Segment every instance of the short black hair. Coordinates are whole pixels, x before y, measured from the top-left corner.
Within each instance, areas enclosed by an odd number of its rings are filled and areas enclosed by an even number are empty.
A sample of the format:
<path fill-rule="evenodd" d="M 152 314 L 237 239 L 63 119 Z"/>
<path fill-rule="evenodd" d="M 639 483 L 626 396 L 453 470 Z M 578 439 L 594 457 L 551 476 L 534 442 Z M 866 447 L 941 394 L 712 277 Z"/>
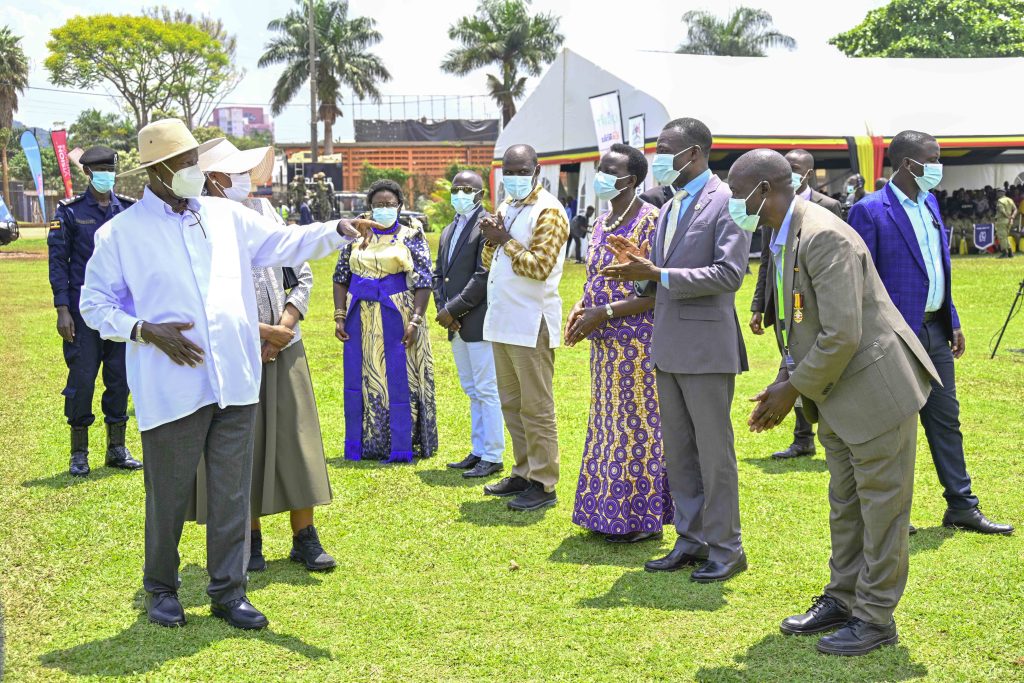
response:
<path fill-rule="evenodd" d="M 919 157 L 924 145 L 935 140 L 934 136 L 918 131 L 906 130 L 897 134 L 892 140 L 889 146 L 888 153 L 890 164 L 894 169 L 902 165 L 904 159 L 909 158 L 922 163 Z"/>
<path fill-rule="evenodd" d="M 377 192 L 384 191 L 388 191 L 394 194 L 398 199 L 399 203 L 404 205 L 404 196 L 400 185 L 396 182 L 390 179 L 385 178 L 373 182 L 367 190 L 366 199 L 368 205 L 372 205 L 373 197 Z"/>
<path fill-rule="evenodd" d="M 613 153 L 625 155 L 627 158 L 627 171 L 636 178 L 636 185 L 642 184 L 647 175 L 648 163 L 643 152 L 636 148 L 622 143 L 616 143 L 611 146 L 609 151 Z"/>
<path fill-rule="evenodd" d="M 669 121 L 662 130 L 675 130 L 681 134 L 687 147 L 687 148 L 695 145 L 700 147 L 705 157 L 709 156 L 712 144 L 712 135 L 707 125 L 697 119 L 691 118 L 680 118 Z"/>

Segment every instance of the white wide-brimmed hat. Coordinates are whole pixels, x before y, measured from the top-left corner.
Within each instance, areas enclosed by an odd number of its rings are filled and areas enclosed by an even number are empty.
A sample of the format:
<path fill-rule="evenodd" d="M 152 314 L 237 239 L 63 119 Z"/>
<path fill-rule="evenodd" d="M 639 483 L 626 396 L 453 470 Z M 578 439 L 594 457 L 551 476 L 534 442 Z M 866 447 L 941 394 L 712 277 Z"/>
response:
<path fill-rule="evenodd" d="M 181 154 L 198 148 L 199 144 L 185 125 L 180 119 L 171 118 L 159 120 L 145 126 L 138 132 L 138 149 L 141 162 L 139 166 L 118 175 L 130 175 L 140 172 L 148 167 L 167 160 Z"/>
<path fill-rule="evenodd" d="M 199 146 L 199 166 L 204 173 L 217 172 L 228 174 L 250 174 L 253 186 L 262 185 L 271 179 L 273 171 L 274 148 L 269 146 L 239 151 L 227 138 L 215 138 Z"/>

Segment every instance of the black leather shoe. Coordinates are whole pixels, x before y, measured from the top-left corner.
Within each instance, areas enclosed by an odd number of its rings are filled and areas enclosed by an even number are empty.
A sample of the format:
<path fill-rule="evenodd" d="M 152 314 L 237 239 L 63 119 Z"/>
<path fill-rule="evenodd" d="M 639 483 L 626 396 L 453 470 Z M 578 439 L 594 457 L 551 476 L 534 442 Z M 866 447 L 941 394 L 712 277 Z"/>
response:
<path fill-rule="evenodd" d="M 773 453 L 771 457 L 774 459 L 789 459 L 804 456 L 812 456 L 816 454 L 816 449 L 813 443 L 809 444 L 801 444 L 794 441 L 787 449 Z"/>
<path fill-rule="evenodd" d="M 891 645 L 898 642 L 898 636 L 895 621 L 891 619 L 888 624 L 882 625 L 871 624 L 855 617 L 851 617 L 844 626 L 834 633 L 821 637 L 816 646 L 819 653 L 848 656 L 857 656 L 866 654 L 885 645 Z"/>
<path fill-rule="evenodd" d="M 624 534 L 610 534 L 606 536 L 605 541 L 612 543 L 636 543 L 651 540 L 661 540 L 663 536 L 662 532 L 641 532 L 637 531 Z"/>
<path fill-rule="evenodd" d="M 133 470 L 141 469 L 144 465 L 133 458 L 125 445 L 125 439 L 126 423 L 107 424 L 107 448 L 105 460 L 106 466 L 120 469 Z"/>
<path fill-rule="evenodd" d="M 557 496 L 555 492 L 546 492 L 542 485 L 530 481 L 529 488 L 511 501 L 508 505 L 508 509 L 516 511 L 534 511 L 553 506 L 557 503 Z"/>
<path fill-rule="evenodd" d="M 150 622 L 164 627 L 180 627 L 186 624 L 185 614 L 176 593 L 168 592 L 161 593 L 147 593 L 145 599 L 145 606 Z"/>
<path fill-rule="evenodd" d="M 781 633 L 788 635 L 804 635 L 818 633 L 845 625 L 851 617 L 850 611 L 845 605 L 835 598 L 826 594 L 814 597 L 811 607 L 806 613 L 789 617 L 783 620 L 780 626 Z"/>
<path fill-rule="evenodd" d="M 224 604 L 211 602 L 211 612 L 214 616 L 223 620 L 233 627 L 248 630 L 265 629 L 269 624 L 266 617 L 248 601 L 247 597 L 243 596 Z"/>
<path fill-rule="evenodd" d="M 909 526 L 909 530 L 908 532 L 910 536 L 918 534 L 918 530 L 914 525 L 910 524 Z"/>
<path fill-rule="evenodd" d="M 502 471 L 503 467 L 502 463 L 494 463 L 481 460 L 471 469 L 462 473 L 463 478 L 481 478 L 491 476 Z"/>
<path fill-rule="evenodd" d="M 447 464 L 447 468 L 469 470 L 470 469 L 480 462 L 481 458 L 471 453 L 470 453 L 461 461 Z"/>
<path fill-rule="evenodd" d="M 337 565 L 335 559 L 326 552 L 319 541 L 318 535 L 314 526 L 310 525 L 293 537 L 293 547 L 289 556 L 292 561 L 299 562 L 305 565 L 308 570 L 315 571 L 324 571 L 332 569 Z"/>
<path fill-rule="evenodd" d="M 1012 525 L 993 522 L 982 513 L 979 506 L 963 510 L 947 509 L 942 522 L 943 527 L 958 529 L 969 530 L 984 534 L 1011 535 L 1015 529 Z"/>
<path fill-rule="evenodd" d="M 669 554 L 661 558 L 646 562 L 644 566 L 645 570 L 649 572 L 673 572 L 688 566 L 700 565 L 707 562 L 707 558 L 689 554 L 678 548 L 674 548 Z"/>
<path fill-rule="evenodd" d="M 250 532 L 250 557 L 247 568 L 248 572 L 257 572 L 264 571 L 267 567 L 267 563 L 262 551 L 262 539 L 261 530 L 253 529 Z"/>
<path fill-rule="evenodd" d="M 510 477 L 506 477 L 497 483 L 484 486 L 483 490 L 485 495 L 501 497 L 516 496 L 526 491 L 530 485 L 530 481 L 518 476 L 514 475 Z"/>
<path fill-rule="evenodd" d="M 732 577 L 737 574 L 746 570 L 748 566 L 745 554 L 741 551 L 739 557 L 732 561 L 726 563 L 708 560 L 691 574 L 690 580 L 699 583 L 710 583 L 724 581 Z"/>
<path fill-rule="evenodd" d="M 90 471 L 88 460 L 88 427 L 71 427 L 71 450 L 69 468 L 69 475 L 83 477 L 88 475 Z"/>

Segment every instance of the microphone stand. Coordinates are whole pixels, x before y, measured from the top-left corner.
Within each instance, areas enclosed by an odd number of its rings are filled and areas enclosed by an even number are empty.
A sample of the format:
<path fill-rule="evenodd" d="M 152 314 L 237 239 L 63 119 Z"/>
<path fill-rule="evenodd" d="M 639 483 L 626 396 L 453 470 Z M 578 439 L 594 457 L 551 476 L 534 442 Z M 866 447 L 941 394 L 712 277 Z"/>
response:
<path fill-rule="evenodd" d="M 1024 294 L 1024 280 L 1022 280 L 1019 285 L 1015 298 L 1010 308 L 1006 319 L 1003 325 L 990 357 L 990 360 L 994 358 L 1004 334 L 1010 321 L 1019 309 L 1019 304 Z"/>

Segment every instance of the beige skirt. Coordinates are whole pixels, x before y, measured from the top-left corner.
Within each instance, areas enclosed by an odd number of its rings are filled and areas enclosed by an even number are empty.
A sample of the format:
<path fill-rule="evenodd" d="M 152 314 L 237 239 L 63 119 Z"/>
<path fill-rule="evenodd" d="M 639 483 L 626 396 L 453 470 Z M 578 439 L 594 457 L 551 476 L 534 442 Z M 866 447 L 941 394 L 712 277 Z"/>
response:
<path fill-rule="evenodd" d="M 301 340 L 280 352 L 275 362 L 264 364 L 255 427 L 251 495 L 251 513 L 254 518 L 281 512 L 329 504 L 332 498 L 317 409 L 304 348 Z M 197 471 L 196 495 L 189 507 L 188 518 L 203 524 L 206 520 L 205 462 L 201 461 Z"/>

